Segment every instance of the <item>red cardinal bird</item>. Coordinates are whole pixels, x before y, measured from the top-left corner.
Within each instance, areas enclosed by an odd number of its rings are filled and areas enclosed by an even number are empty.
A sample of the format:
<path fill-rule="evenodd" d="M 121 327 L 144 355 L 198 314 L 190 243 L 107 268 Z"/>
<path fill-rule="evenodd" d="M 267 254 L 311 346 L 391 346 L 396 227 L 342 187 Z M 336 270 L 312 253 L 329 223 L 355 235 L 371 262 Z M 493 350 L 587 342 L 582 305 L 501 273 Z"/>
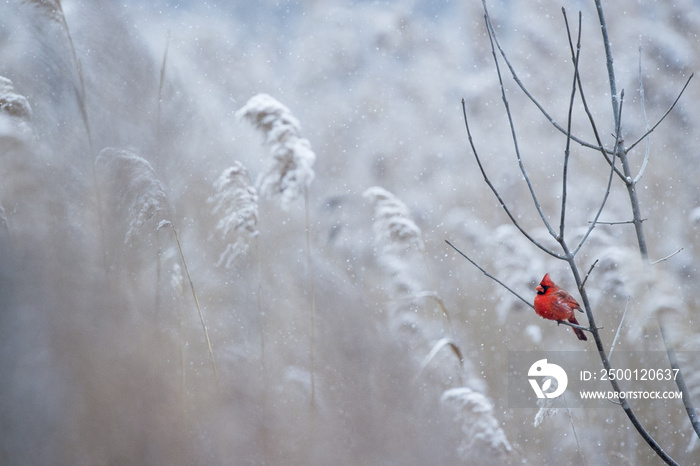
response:
<path fill-rule="evenodd" d="M 560 321 L 567 320 L 571 323 L 579 325 L 574 313 L 575 310 L 583 312 L 578 302 L 568 293 L 559 287 L 550 279 L 549 274 L 545 274 L 540 284 L 536 288 L 537 294 L 534 301 L 534 306 L 536 314 L 546 319 Z M 587 340 L 585 333 L 580 329 L 571 327 L 579 340 Z"/>

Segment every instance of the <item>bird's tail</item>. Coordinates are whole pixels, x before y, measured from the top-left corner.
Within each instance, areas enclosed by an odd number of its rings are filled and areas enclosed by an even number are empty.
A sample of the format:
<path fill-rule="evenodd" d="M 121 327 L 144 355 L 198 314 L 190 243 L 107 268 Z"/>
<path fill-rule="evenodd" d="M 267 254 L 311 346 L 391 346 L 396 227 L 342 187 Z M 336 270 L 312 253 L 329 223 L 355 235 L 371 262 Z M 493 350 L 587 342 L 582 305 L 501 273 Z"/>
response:
<path fill-rule="evenodd" d="M 583 341 L 587 341 L 587 338 L 583 330 L 576 328 L 571 327 L 578 339 Z M 578 321 L 577 320 L 573 315 L 572 317 L 568 319 L 569 322 L 574 324 L 579 325 Z"/>

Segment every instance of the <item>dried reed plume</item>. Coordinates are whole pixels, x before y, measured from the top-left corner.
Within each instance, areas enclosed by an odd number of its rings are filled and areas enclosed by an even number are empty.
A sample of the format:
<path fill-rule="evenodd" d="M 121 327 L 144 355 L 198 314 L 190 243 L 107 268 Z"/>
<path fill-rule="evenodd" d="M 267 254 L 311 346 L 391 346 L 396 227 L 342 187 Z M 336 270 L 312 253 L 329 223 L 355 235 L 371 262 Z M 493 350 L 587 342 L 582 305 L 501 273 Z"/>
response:
<path fill-rule="evenodd" d="M 466 460 L 472 459 L 486 454 L 504 457 L 513 450 L 493 413 L 493 404 L 482 394 L 465 387 L 446 390 L 441 397 L 441 404 L 452 412 L 454 421 L 461 424 L 462 434 L 462 440 L 457 452 Z M 481 452 L 480 456 L 476 451 Z"/>
<path fill-rule="evenodd" d="M 86 93 L 86 89 L 81 62 L 78 58 L 73 40 L 60 0 L 23 0 L 23 2 L 34 6 L 39 10 L 50 20 L 58 24 L 64 30 L 69 44 L 72 57 L 76 70 L 78 78 L 78 85 L 75 90 L 78 105 L 85 128 L 92 157 L 93 152 L 93 146 L 92 133 L 90 127 L 90 123 L 87 111 Z"/>
<path fill-rule="evenodd" d="M 31 120 L 32 116 L 31 106 L 25 96 L 15 93 L 14 87 L 12 81 L 0 75 L 0 112 L 12 117 L 16 117 L 25 120 Z"/>
<path fill-rule="evenodd" d="M 267 198 L 280 198 L 280 206 L 286 210 L 292 202 L 303 195 L 314 178 L 313 165 L 315 161 L 315 154 L 311 149 L 309 141 L 299 136 L 300 124 L 287 107 L 267 94 L 258 94 L 250 99 L 243 107 L 236 112 L 237 117 L 248 121 L 264 134 L 266 144 L 269 148 L 272 158 L 270 162 L 257 178 L 256 185 L 261 195 Z"/>
<path fill-rule="evenodd" d="M 129 243 L 140 233 L 145 223 L 162 211 L 165 203 L 165 196 L 163 188 L 150 163 L 143 158 L 128 150 L 109 148 L 104 148 L 96 160 L 97 167 L 106 170 L 105 176 L 110 182 L 117 200 L 117 208 L 122 209 L 129 220 L 129 226 L 126 233 L 124 242 Z"/>
<path fill-rule="evenodd" d="M 390 192 L 380 187 L 374 187 L 367 189 L 362 195 L 374 203 L 374 219 L 373 223 L 374 239 L 374 245 L 378 252 L 377 259 L 380 265 L 393 277 L 393 281 L 399 290 L 415 293 L 423 289 L 422 285 L 415 275 L 417 264 L 413 263 L 418 257 L 422 262 L 424 247 L 421 230 L 414 222 L 406 205 Z"/>
<path fill-rule="evenodd" d="M 215 194 L 208 199 L 209 204 L 213 204 L 212 214 L 220 216 L 215 228 L 227 242 L 225 250 L 220 255 L 217 265 L 230 268 L 238 257 L 245 254 L 249 247 L 250 240 L 258 236 L 257 224 L 258 220 L 258 196 L 254 187 L 250 185 L 248 173 L 244 165 L 236 160 L 232 166 L 224 170 L 214 184 Z"/>
<path fill-rule="evenodd" d="M 64 26 L 65 26 L 65 17 L 63 13 L 61 2 L 60 0 L 25 0 L 22 2 L 28 4 L 33 5 L 38 9 L 42 11 L 48 18 Z"/>
<path fill-rule="evenodd" d="M 110 182 L 111 194 L 117 201 L 116 208 L 122 210 L 129 220 L 129 225 L 125 238 L 125 243 L 130 243 L 133 238 L 139 234 L 146 223 L 157 214 L 164 210 L 171 217 L 170 212 L 163 188 L 150 163 L 141 157 L 128 150 L 109 148 L 105 148 L 100 153 L 95 165 L 106 170 L 105 176 Z M 201 307 L 197 296 L 177 230 L 170 219 L 162 219 L 154 226 L 154 230 L 168 227 L 172 229 L 199 316 L 215 375 L 219 377 L 208 332 Z"/>
<path fill-rule="evenodd" d="M 258 192 L 265 198 L 279 198 L 280 207 L 286 210 L 293 201 L 303 196 L 305 211 L 307 257 L 311 319 L 310 328 L 311 404 L 315 408 L 315 289 L 311 253 L 311 230 L 308 188 L 315 176 L 313 166 L 316 157 L 310 146 L 309 140 L 299 137 L 301 125 L 286 106 L 267 94 L 259 94 L 249 99 L 245 105 L 236 112 L 237 117 L 248 121 L 264 134 L 266 144 L 269 148 L 272 158 L 265 169 L 260 173 L 256 181 Z"/>

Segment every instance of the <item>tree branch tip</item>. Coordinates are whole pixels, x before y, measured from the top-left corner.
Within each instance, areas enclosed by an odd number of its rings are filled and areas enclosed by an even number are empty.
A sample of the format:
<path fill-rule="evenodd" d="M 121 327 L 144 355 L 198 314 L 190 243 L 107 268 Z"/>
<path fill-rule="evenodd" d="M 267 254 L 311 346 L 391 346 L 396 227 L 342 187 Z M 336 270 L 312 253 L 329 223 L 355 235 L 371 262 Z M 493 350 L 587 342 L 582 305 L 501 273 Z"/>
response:
<path fill-rule="evenodd" d="M 669 259 L 683 251 L 685 249 L 682 247 L 680 248 L 674 252 L 662 258 L 657 260 L 650 263 L 650 265 L 655 265 L 659 263 Z"/>

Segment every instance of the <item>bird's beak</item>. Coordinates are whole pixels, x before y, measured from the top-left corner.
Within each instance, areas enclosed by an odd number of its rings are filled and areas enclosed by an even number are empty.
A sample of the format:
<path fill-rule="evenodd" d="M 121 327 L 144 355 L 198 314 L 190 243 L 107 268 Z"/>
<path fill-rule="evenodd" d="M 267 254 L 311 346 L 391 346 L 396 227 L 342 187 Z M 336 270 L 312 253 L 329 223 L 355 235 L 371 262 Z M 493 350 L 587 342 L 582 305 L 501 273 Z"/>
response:
<path fill-rule="evenodd" d="M 543 293 L 544 291 L 544 290 L 541 285 L 539 285 L 536 287 L 536 291 L 539 293 Z"/>

